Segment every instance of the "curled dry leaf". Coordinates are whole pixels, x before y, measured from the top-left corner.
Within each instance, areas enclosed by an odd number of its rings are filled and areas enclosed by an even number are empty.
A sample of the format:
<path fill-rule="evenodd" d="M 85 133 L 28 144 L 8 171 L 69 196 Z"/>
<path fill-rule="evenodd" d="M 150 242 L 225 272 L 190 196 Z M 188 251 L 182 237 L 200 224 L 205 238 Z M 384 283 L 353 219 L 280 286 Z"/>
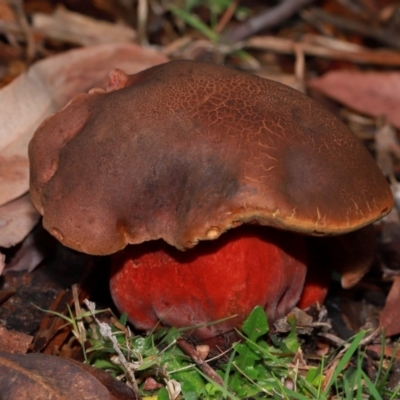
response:
<path fill-rule="evenodd" d="M 88 46 L 103 43 L 110 43 L 133 42 L 136 36 L 135 32 L 131 27 L 99 20 L 74 12 L 69 11 L 62 7 L 58 7 L 52 15 L 41 13 L 35 13 L 33 16 L 33 27 L 38 30 L 46 37 L 64 42 Z"/>
<path fill-rule="evenodd" d="M 74 50 L 37 62 L 26 72 L 0 91 L 0 107 L 2 111 L 0 119 L 0 185 L 2 189 L 0 193 L 0 205 L 7 203 L 25 193 L 28 189 L 28 166 L 27 145 L 35 130 L 42 121 L 48 116 L 61 108 L 75 95 L 96 86 L 105 86 L 108 79 L 108 73 L 114 68 L 120 68 L 135 73 L 141 70 L 168 61 L 163 55 L 149 49 L 145 49 L 133 44 L 113 44 L 109 45 L 101 45 Z"/>
<path fill-rule="evenodd" d="M 122 381 L 114 379 L 109 373 L 105 371 L 91 366 L 87 364 L 83 364 L 73 359 L 67 359 L 71 362 L 77 365 L 93 376 L 108 389 L 110 393 L 114 396 L 116 400 L 138 400 L 138 398 L 130 387 Z M 159 386 L 162 387 L 162 385 Z"/>
<path fill-rule="evenodd" d="M 6 272 L 13 271 L 32 272 L 50 252 L 48 248 L 52 248 L 51 243 L 48 236 L 42 227 L 33 230 L 23 241 L 21 245 L 13 255 L 7 262 L 7 265 L 5 269 Z"/>
<path fill-rule="evenodd" d="M 376 152 L 376 157 L 377 163 L 380 168 L 385 175 L 391 177 L 392 183 L 395 179 L 394 167 L 393 165 L 392 154 L 400 158 L 400 146 L 397 139 L 396 135 L 396 131 L 391 125 L 387 123 L 383 123 L 381 127 L 377 130 L 375 134 Z"/>
<path fill-rule="evenodd" d="M 1 275 L 5 265 L 5 255 L 1 253 L 0 254 L 0 275 Z"/>
<path fill-rule="evenodd" d="M 399 308 L 400 298 L 400 276 L 396 276 L 394 279 L 393 284 L 386 300 L 385 306 L 381 313 L 380 320 L 380 324 L 385 330 L 385 336 L 391 336 L 396 335 L 400 333 L 400 312 Z"/>
<path fill-rule="evenodd" d="M 44 399 L 61 400 L 73 399 L 96 400 L 110 400 L 115 399 L 103 385 L 90 374 L 83 369 L 67 360 L 57 357 L 37 353 L 25 355 L 16 355 L 5 353 L 0 353 L 0 398 L 5 399 L 21 399 L 40 400 Z"/>
<path fill-rule="evenodd" d="M 325 95 L 336 100 L 361 113 L 376 117 L 385 116 L 389 122 L 397 128 L 400 128 L 400 114 L 398 111 L 400 107 L 400 72 L 366 72 L 356 71 L 338 70 L 329 72 L 319 78 L 313 79 L 308 82 L 308 86 L 323 93 Z"/>
<path fill-rule="evenodd" d="M 10 247 L 22 241 L 34 227 L 39 220 L 40 216 L 34 208 L 30 201 L 28 193 L 27 194 L 1 207 L 0 208 L 0 247 Z"/>

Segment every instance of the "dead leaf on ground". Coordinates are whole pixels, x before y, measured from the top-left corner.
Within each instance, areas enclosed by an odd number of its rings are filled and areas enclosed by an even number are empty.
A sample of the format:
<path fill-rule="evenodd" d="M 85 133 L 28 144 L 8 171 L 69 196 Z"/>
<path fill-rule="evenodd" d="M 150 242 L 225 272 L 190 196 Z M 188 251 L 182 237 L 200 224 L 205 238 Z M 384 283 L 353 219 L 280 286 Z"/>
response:
<path fill-rule="evenodd" d="M 5 255 L 1 253 L 0 254 L 0 275 L 1 275 L 3 270 L 5 266 Z"/>
<path fill-rule="evenodd" d="M 74 399 L 97 400 L 110 400 L 115 399 L 103 385 L 90 374 L 83 369 L 67 360 L 58 357 L 36 353 L 25 355 L 16 355 L 5 353 L 0 353 L 0 398 L 9 399 L 19 399 L 42 400 L 46 399 L 61 400 Z"/>
<path fill-rule="evenodd" d="M 0 0 L 0 20 L 7 21 L 15 21 L 15 17 L 13 12 L 9 4 L 4 0 Z"/>
<path fill-rule="evenodd" d="M 46 37 L 64 42 L 88 46 L 103 43 L 112 43 L 133 42 L 136 36 L 135 31 L 130 27 L 120 24 L 116 24 L 102 20 L 97 20 L 79 13 L 66 10 L 66 9 L 60 5 L 52 15 L 41 13 L 37 13 L 33 14 L 32 19 L 33 28 Z"/>
<path fill-rule="evenodd" d="M 400 160 L 400 146 L 397 139 L 396 133 L 396 129 L 389 124 L 383 121 L 382 125 L 377 130 L 375 134 L 376 158 L 376 162 L 384 174 L 386 176 L 390 177 L 392 182 L 396 181 L 395 180 L 395 175 L 393 162 L 392 155 L 394 155 Z"/>
<path fill-rule="evenodd" d="M 72 362 L 92 375 L 102 383 L 117 400 L 133 400 L 137 399 L 137 398 L 131 388 L 126 384 L 120 381 L 115 379 L 107 372 L 91 366 L 86 364 L 82 364 L 72 359 L 68 360 Z"/>
<path fill-rule="evenodd" d="M 4 272 L 16 271 L 23 272 L 32 272 L 43 260 L 47 256 L 49 256 L 54 248 L 53 243 L 53 238 L 40 226 L 29 234 L 23 241 L 21 245 L 8 261 Z"/>
<path fill-rule="evenodd" d="M 319 78 L 312 79 L 308 83 L 309 87 L 321 92 L 325 95 L 336 100 L 361 113 L 377 117 L 385 116 L 389 122 L 397 128 L 400 128 L 400 115 L 399 111 L 400 105 L 400 72 L 367 72 L 343 70 L 338 70 L 329 72 Z"/>
<path fill-rule="evenodd" d="M 394 279 L 393 284 L 387 298 L 385 306 L 381 313 L 380 320 L 380 324 L 385 330 L 385 336 L 392 336 L 400 333 L 400 311 L 399 307 L 400 301 L 400 276 L 396 276 Z"/>
<path fill-rule="evenodd" d="M 128 73 L 133 73 L 167 61 L 166 57 L 150 49 L 142 48 L 133 44 L 111 44 L 88 47 L 63 53 L 38 62 L 32 66 L 29 70 L 0 91 L 0 107 L 2 111 L 0 123 L 0 185 L 2 189 L 0 193 L 0 205 L 7 203 L 25 193 L 28 189 L 28 166 L 27 145 L 35 130 L 42 121 L 48 116 L 61 108 L 76 94 L 87 91 L 93 87 L 106 85 L 108 74 L 113 68 L 119 68 Z"/>
<path fill-rule="evenodd" d="M 1 207 L 0 208 L 0 247 L 10 247 L 22 241 L 39 221 L 40 216 L 31 203 L 28 193 L 27 194 Z"/>
<path fill-rule="evenodd" d="M 375 353 L 379 356 L 383 353 L 386 357 L 391 358 L 393 357 L 400 361 L 400 349 L 389 345 L 389 346 L 382 347 L 382 345 L 369 345 L 365 348 L 368 348 L 366 349 Z"/>
<path fill-rule="evenodd" d="M 24 333 L 13 330 L 8 330 L 4 327 L 0 326 L 0 352 L 3 352 L 15 354 L 24 354 L 28 351 L 29 346 L 33 339 L 33 336 L 28 335 Z"/>

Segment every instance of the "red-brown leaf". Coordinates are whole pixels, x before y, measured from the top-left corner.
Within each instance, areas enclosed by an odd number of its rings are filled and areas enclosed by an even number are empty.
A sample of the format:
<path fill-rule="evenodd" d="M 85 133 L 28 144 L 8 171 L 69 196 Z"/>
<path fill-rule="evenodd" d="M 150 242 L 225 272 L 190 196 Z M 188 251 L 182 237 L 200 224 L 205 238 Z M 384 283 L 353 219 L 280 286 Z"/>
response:
<path fill-rule="evenodd" d="M 385 116 L 391 124 L 400 129 L 400 72 L 368 72 L 340 70 L 329 72 L 319 78 L 313 79 L 308 82 L 308 86 L 323 93 L 325 95 L 336 100 L 361 113 L 376 117 Z"/>
<path fill-rule="evenodd" d="M 0 353 L 0 398 L 5 399 L 21 399 L 40 400 L 44 399 L 61 400 L 79 399 L 90 400 L 110 400 L 115 399 L 103 385 L 90 374 L 78 366 L 62 358 L 37 353 L 25 355 L 16 355 L 5 353 Z"/>

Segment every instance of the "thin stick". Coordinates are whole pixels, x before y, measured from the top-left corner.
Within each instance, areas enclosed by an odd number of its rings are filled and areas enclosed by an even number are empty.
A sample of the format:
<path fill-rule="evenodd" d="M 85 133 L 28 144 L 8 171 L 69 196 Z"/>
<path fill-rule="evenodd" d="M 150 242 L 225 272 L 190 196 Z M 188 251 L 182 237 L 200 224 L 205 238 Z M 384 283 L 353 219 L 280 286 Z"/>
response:
<path fill-rule="evenodd" d="M 231 30 L 226 36 L 226 40 L 230 43 L 235 43 L 255 34 L 260 31 L 265 29 L 269 29 L 278 25 L 289 18 L 294 14 L 307 5 L 312 3 L 315 0 L 283 0 L 278 5 L 250 18 L 246 21 Z"/>
<path fill-rule="evenodd" d="M 206 361 L 204 361 L 192 345 L 183 338 L 177 339 L 177 344 L 182 351 L 190 357 L 205 375 L 206 375 L 215 382 L 221 386 L 225 386 L 223 380 L 210 365 L 208 365 Z"/>
<path fill-rule="evenodd" d="M 26 52 L 26 57 L 28 62 L 32 61 L 34 57 L 36 52 L 35 41 L 32 29 L 29 24 L 27 18 L 25 14 L 22 0 L 12 0 L 10 3 L 13 7 L 17 16 L 18 22 L 20 25 L 21 29 L 24 33 L 26 38 L 27 45 Z"/>
<path fill-rule="evenodd" d="M 148 9 L 148 4 L 147 0 L 138 0 L 137 11 L 137 27 L 138 41 L 141 46 L 148 44 L 147 35 L 147 31 Z"/>
<path fill-rule="evenodd" d="M 95 303 L 85 299 L 84 302 L 88 308 L 93 318 L 96 322 L 99 327 L 101 335 L 105 338 L 109 339 L 112 343 L 113 347 L 117 354 L 120 363 L 124 369 L 126 374 L 126 377 L 135 394 L 137 398 L 140 398 L 139 394 L 139 390 L 137 382 L 133 372 L 129 365 L 129 364 L 124 355 L 119 347 L 118 342 L 116 338 L 112 332 L 111 327 L 107 324 L 99 321 L 95 314 Z"/>
<path fill-rule="evenodd" d="M 220 19 L 215 30 L 219 35 L 224 29 L 228 22 L 230 21 L 234 14 L 239 4 L 239 0 L 233 0 L 225 11 L 221 18 Z"/>
<path fill-rule="evenodd" d="M 243 43 L 241 47 L 254 49 L 267 50 L 282 54 L 294 54 L 296 50 L 296 45 L 300 45 L 305 55 L 310 55 L 330 59 L 347 60 L 355 63 L 394 66 L 400 66 L 400 55 L 398 52 L 386 50 L 372 50 L 359 46 L 353 50 L 346 50 L 329 47 L 323 45 L 310 42 L 308 38 L 312 39 L 311 36 L 304 37 L 302 41 L 296 41 L 289 39 L 270 36 L 254 36 Z M 315 39 L 319 38 L 314 36 Z"/>

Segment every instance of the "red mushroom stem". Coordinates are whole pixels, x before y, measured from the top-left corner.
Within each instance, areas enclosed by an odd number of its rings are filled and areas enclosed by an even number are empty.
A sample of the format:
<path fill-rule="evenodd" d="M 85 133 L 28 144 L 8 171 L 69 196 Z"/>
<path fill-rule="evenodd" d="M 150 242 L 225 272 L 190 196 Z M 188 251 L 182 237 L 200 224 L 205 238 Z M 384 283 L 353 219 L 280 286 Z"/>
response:
<path fill-rule="evenodd" d="M 214 321 L 233 316 L 235 317 L 214 325 L 206 326 L 194 330 L 191 334 L 198 338 L 203 339 L 218 335 L 240 326 L 251 311 L 257 305 L 263 306 L 268 317 L 272 320 L 282 317 L 298 303 L 302 294 L 307 271 L 306 262 L 306 244 L 303 236 L 264 227 L 244 226 L 228 232 L 216 241 L 200 243 L 197 247 L 186 252 L 181 252 L 161 241 L 145 243 L 141 245 L 131 246 L 113 256 L 113 269 L 111 281 L 111 290 L 114 301 L 120 310 L 127 313 L 130 321 L 138 328 L 147 330 L 153 328 L 160 320 L 163 324 L 178 327 L 187 327 L 210 323 Z M 311 291 L 303 305 L 318 301 L 322 302 L 325 293 Z"/>

